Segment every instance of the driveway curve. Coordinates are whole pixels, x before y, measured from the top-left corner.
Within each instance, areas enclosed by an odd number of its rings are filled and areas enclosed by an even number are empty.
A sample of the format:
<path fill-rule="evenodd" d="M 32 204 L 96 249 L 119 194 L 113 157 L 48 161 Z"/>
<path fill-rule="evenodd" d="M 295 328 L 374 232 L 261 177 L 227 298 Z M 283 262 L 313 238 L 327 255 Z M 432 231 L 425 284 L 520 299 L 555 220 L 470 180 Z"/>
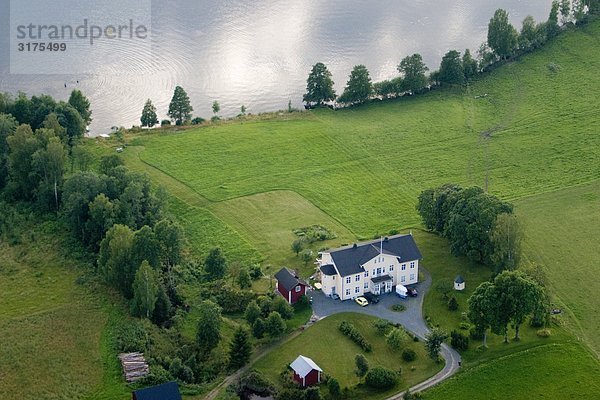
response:
<path fill-rule="evenodd" d="M 363 307 L 350 300 L 342 301 L 329 298 L 319 291 L 313 291 L 310 295 L 313 301 L 313 309 L 314 319 L 322 319 L 334 314 L 345 312 L 353 312 L 365 314 L 388 320 L 394 323 L 400 324 L 410 332 L 423 340 L 430 331 L 425 322 L 422 313 L 424 296 L 431 287 L 432 280 L 429 272 L 422 268 L 420 269 L 425 279 L 418 284 L 409 286 L 417 288 L 419 295 L 400 300 L 407 308 L 402 312 L 393 312 L 390 307 L 399 302 L 399 298 L 393 293 L 380 296 L 380 302 Z M 411 393 L 422 391 L 435 385 L 455 374 L 460 369 L 461 358 L 459 353 L 446 344 L 442 344 L 441 354 L 445 361 L 445 367 L 432 377 L 410 388 Z M 394 400 L 401 399 L 405 392 L 392 396 L 387 400 Z"/>

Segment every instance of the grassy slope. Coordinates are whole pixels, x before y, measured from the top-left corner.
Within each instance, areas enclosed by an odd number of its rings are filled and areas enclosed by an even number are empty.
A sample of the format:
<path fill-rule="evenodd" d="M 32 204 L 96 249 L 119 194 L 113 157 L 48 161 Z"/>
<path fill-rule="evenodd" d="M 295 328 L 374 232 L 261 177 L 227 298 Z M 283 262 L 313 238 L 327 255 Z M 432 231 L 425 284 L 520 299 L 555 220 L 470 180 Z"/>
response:
<path fill-rule="evenodd" d="M 577 336 L 581 336 L 589 343 L 596 353 L 600 355 L 600 320 L 597 312 L 599 304 L 600 283 L 597 279 L 599 264 L 598 229 L 600 225 L 600 180 L 592 183 L 524 199 L 517 203 L 517 212 L 524 222 L 525 228 L 525 250 L 528 258 L 545 266 L 553 292 L 557 294 L 571 316 L 570 322 L 576 321 L 571 327 Z"/>
<path fill-rule="evenodd" d="M 538 347 L 509 355 L 471 369 L 466 370 L 437 387 L 430 390 L 424 396 L 425 400 L 482 399 L 530 399 L 534 398 L 547 399 L 572 398 L 597 398 L 600 388 L 597 378 L 600 373 L 600 367 L 596 359 L 578 344 L 572 343 L 565 343 Z"/>
<path fill-rule="evenodd" d="M 394 370 L 402 369 L 402 378 L 398 388 L 382 393 L 361 393 L 362 398 L 384 398 L 400 389 L 422 381 L 442 368 L 427 358 L 421 343 L 408 342 L 405 347 L 414 349 L 417 353 L 417 361 L 409 363 L 402 360 L 400 351 L 391 351 L 383 336 L 379 336 L 372 324 L 376 319 L 372 317 L 360 314 L 339 314 L 328 317 L 309 328 L 301 335 L 284 344 L 258 361 L 254 366 L 273 382 L 279 382 L 279 373 L 300 354 L 311 358 L 329 375 L 335 377 L 339 382 L 341 387 L 350 387 L 358 383 L 360 379 L 354 374 L 355 365 L 354 358 L 356 354 L 361 353 L 365 354 L 371 366 L 381 365 Z M 373 346 L 373 350 L 370 354 L 362 352 L 360 348 L 339 332 L 338 327 L 342 320 L 350 321 L 365 337 Z M 411 371 L 411 365 L 416 368 Z M 335 357 L 330 356 L 335 353 Z"/>
<path fill-rule="evenodd" d="M 0 243 L 0 350 L 0 398 L 91 399 L 128 399 L 128 392 L 122 383 L 118 364 L 106 330 L 107 324 L 121 314 L 106 301 L 106 294 L 94 291 L 91 285 L 78 285 L 74 282 L 86 267 L 69 256 L 51 224 L 45 224 L 39 229 L 30 229 L 23 243 L 10 248 L 6 243 Z"/>

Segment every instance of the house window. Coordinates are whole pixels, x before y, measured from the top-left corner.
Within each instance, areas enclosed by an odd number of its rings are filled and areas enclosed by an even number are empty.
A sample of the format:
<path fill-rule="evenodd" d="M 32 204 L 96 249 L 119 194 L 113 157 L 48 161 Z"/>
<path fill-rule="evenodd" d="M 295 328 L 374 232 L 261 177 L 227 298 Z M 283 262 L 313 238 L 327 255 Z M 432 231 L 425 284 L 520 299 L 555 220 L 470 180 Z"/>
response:
<path fill-rule="evenodd" d="M 364 276 L 367 277 L 369 276 L 369 272 L 367 271 L 365 271 Z"/>
<path fill-rule="evenodd" d="M 375 258 L 374 261 L 375 265 L 377 262 L 377 258 Z"/>
<path fill-rule="evenodd" d="M 406 281 L 406 277 L 404 276 L 405 275 L 401 276 L 401 282 L 405 282 Z"/>
<path fill-rule="evenodd" d="M 393 265 L 391 265 L 390 264 L 389 269 L 390 272 L 393 271 Z"/>
<path fill-rule="evenodd" d="M 369 284 L 370 283 L 366 282 L 364 284 L 364 289 L 368 289 L 369 288 Z"/>
<path fill-rule="evenodd" d="M 406 269 L 406 264 L 402 264 L 401 269 L 403 271 L 407 270 Z"/>
<path fill-rule="evenodd" d="M 296 286 L 295 290 L 296 292 L 300 292 L 301 290 L 301 286 L 297 285 L 299 286 Z"/>
<path fill-rule="evenodd" d="M 359 293 L 360 291 L 360 287 L 358 286 L 356 287 L 355 288 L 355 293 Z"/>
<path fill-rule="evenodd" d="M 372 272 L 372 276 L 374 276 L 375 278 L 376 274 L 376 270 L 374 269 Z"/>
<path fill-rule="evenodd" d="M 346 289 L 346 296 L 349 296 L 350 294 L 350 289 Z"/>
<path fill-rule="evenodd" d="M 380 275 L 381 273 L 381 268 L 377 268 L 377 275 Z"/>
<path fill-rule="evenodd" d="M 348 284 L 351 283 L 351 277 L 347 277 L 346 279 L 346 283 Z"/>
<path fill-rule="evenodd" d="M 414 274 L 410 274 L 410 279 L 412 282 L 415 278 L 415 274 L 413 273 Z"/>
<path fill-rule="evenodd" d="M 382 268 L 382 273 L 385 273 L 385 267 Z"/>
<path fill-rule="evenodd" d="M 332 278 L 334 281 L 336 279 L 336 275 L 333 275 Z"/>
<path fill-rule="evenodd" d="M 413 269 L 414 269 L 415 265 L 415 262 L 411 262 L 410 264 L 410 268 Z"/>
<path fill-rule="evenodd" d="M 360 281 L 360 274 L 357 274 L 355 277 L 355 281 L 357 282 Z"/>

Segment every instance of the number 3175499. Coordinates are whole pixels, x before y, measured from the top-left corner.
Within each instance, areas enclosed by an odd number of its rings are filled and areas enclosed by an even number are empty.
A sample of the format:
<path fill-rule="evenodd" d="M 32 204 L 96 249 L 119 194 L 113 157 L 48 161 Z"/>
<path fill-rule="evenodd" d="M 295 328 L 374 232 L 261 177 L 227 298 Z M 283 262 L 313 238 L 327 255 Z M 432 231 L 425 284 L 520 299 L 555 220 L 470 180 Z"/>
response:
<path fill-rule="evenodd" d="M 51 52 L 63 52 L 67 50 L 67 46 L 66 43 L 52 42 L 47 43 L 41 42 L 20 42 L 17 46 L 18 52 L 42 52 L 46 51 Z"/>

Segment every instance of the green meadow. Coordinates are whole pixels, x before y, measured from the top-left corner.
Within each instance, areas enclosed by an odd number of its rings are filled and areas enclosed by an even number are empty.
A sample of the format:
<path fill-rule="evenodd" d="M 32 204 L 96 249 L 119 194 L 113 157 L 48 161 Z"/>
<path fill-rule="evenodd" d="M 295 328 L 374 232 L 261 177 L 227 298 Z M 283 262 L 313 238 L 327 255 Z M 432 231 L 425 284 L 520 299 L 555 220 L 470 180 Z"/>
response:
<path fill-rule="evenodd" d="M 230 262 L 261 263 L 269 276 L 283 265 L 299 269 L 307 277 L 313 270 L 292 253 L 293 229 L 320 223 L 336 234 L 336 239 L 311 245 L 313 250 L 412 228 L 434 280 L 462 274 L 467 280 L 467 293 L 458 294 L 459 312 L 450 314 L 436 292 L 425 297 L 424 312 L 432 323 L 448 330 L 460 323 L 469 292 L 490 275 L 489 270 L 450 255 L 444 240 L 421 231 L 415 206 L 420 190 L 448 182 L 489 187 L 489 192 L 514 203 L 525 228 L 524 258 L 544 265 L 555 304 L 566 311 L 560 318 L 573 336 L 557 326 L 548 340 L 536 337 L 534 330 L 524 329 L 523 341 L 504 346 L 493 336 L 489 353 L 473 348 L 465 354 L 465 371 L 428 393 L 427 398 L 524 398 L 591 397 L 598 392 L 598 307 L 598 237 L 600 222 L 600 141 L 597 106 L 600 87 L 600 22 L 564 34 L 539 51 L 501 67 L 465 88 L 449 88 L 422 95 L 337 111 L 325 110 L 239 119 L 180 131 L 176 129 L 130 135 L 123 155 L 129 167 L 148 174 L 156 184 L 167 188 L 171 212 L 186 229 L 191 253 L 201 260 L 212 246 L 221 246 Z M 69 255 L 52 223 L 33 230 L 15 247 L 0 242 L 0 398 L 97 399 L 127 399 L 130 393 L 122 381 L 113 348 L 112 325 L 124 315 L 105 289 L 84 277 L 89 264 Z M 335 373 L 344 386 L 357 383 L 351 367 L 331 365 L 316 351 L 326 343 L 343 343 L 333 325 L 339 316 L 328 317 L 282 347 L 296 354 L 300 349 Z M 274 378 L 288 361 L 286 351 L 276 351 L 256 365 Z M 413 384 L 437 371 L 435 365 L 424 364 L 414 372 L 404 367 L 402 386 Z M 96 155 L 114 154 L 115 140 L 93 139 L 84 145 Z M 391 366 L 394 358 L 379 347 L 372 361 Z M 347 364 L 357 351 L 351 343 L 336 350 Z M 185 337 L 194 337 L 194 306 L 186 323 Z M 361 329 L 368 330 L 370 322 L 365 316 L 351 315 Z M 237 322 L 228 319 L 224 334 L 230 335 Z M 268 277 L 256 285 L 265 291 L 270 285 Z"/>
<path fill-rule="evenodd" d="M 130 395 L 122 380 L 120 369 L 112 343 L 110 328 L 123 314 L 103 288 L 86 278 L 87 263 L 69 254 L 62 234 L 52 222 L 37 227 L 28 222 L 20 228 L 24 231 L 20 243 L 10 246 L 0 242 L 0 399 L 129 399 Z"/>

